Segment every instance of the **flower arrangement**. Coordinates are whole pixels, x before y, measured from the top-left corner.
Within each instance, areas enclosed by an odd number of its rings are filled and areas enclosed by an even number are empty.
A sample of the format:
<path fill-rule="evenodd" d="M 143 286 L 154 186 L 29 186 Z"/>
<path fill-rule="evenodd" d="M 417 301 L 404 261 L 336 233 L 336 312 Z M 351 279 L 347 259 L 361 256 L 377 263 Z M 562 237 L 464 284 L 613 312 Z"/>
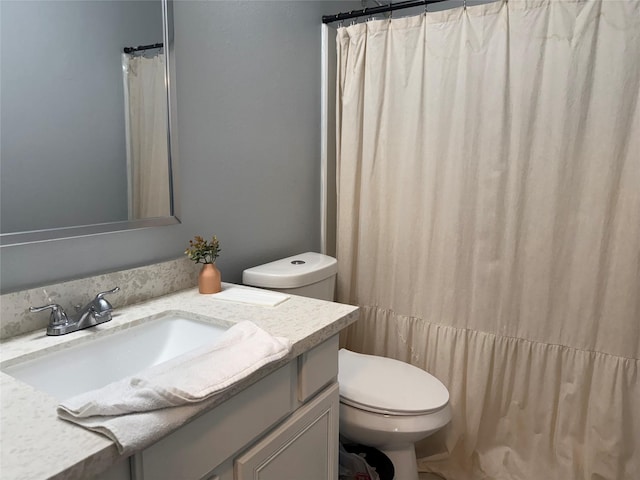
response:
<path fill-rule="evenodd" d="M 196 235 L 193 240 L 189 240 L 189 246 L 184 252 L 190 259 L 196 263 L 209 264 L 214 264 L 221 250 L 220 247 L 219 242 L 215 234 L 210 242 L 198 235 Z"/>

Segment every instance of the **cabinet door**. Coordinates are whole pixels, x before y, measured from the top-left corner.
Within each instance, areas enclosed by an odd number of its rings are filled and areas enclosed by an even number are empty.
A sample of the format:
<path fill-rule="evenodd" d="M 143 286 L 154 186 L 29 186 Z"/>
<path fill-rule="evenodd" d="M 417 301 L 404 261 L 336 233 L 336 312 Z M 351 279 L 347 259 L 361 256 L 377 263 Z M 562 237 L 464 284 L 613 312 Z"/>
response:
<path fill-rule="evenodd" d="M 339 401 L 338 384 L 334 383 L 297 411 L 288 419 L 254 446 L 235 460 L 235 480 L 338 480 L 338 425 Z"/>

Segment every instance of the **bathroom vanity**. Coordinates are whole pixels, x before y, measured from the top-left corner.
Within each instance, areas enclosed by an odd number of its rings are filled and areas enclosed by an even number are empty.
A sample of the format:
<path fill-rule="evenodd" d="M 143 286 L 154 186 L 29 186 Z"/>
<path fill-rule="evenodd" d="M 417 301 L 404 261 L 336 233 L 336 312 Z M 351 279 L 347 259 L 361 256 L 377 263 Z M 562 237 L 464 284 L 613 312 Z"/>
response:
<path fill-rule="evenodd" d="M 110 439 L 56 418 L 56 407 L 60 401 L 17 380 L 5 373 L 0 373 L 2 445 L 2 477 L 9 479 L 49 478 L 70 479 L 98 478 L 102 480 L 147 479 L 292 480 L 337 479 L 338 451 L 338 332 L 357 319 L 357 307 L 294 296 L 276 307 L 265 307 L 219 300 L 191 289 L 116 310 L 112 321 L 87 330 L 59 337 L 47 337 L 41 330 L 4 341 L 0 354 L 0 371 L 9 365 L 84 342 L 89 342 L 97 335 L 108 335 L 145 322 L 153 322 L 169 312 L 177 312 L 197 320 L 229 325 L 244 320 L 250 320 L 274 336 L 288 337 L 292 343 L 292 350 L 285 359 L 268 365 L 219 394 L 205 410 L 156 442 L 124 458 Z"/>

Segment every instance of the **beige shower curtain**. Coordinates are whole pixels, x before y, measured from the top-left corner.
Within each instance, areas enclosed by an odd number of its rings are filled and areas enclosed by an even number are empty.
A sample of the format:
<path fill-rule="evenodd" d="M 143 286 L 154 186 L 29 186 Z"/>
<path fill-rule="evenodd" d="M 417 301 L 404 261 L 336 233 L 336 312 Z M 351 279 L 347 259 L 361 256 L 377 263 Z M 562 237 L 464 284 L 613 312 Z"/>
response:
<path fill-rule="evenodd" d="M 166 81 L 164 55 L 160 52 L 150 56 L 140 55 L 126 55 L 125 83 L 127 94 L 128 113 L 127 123 L 128 127 L 127 136 L 129 186 L 130 220 L 171 215 L 168 146 L 168 115 Z"/>
<path fill-rule="evenodd" d="M 640 479 L 640 392 L 638 370 L 640 343 L 640 4 L 637 0 L 550 1 L 514 0 L 387 21 L 375 21 L 338 29 L 337 136 L 339 301 L 362 305 L 362 319 L 347 332 L 346 345 L 354 350 L 394 357 L 424 368 L 442 380 L 450 391 L 454 420 L 441 434 L 417 444 L 420 470 L 437 472 L 451 480 L 490 479 L 519 480 Z"/>

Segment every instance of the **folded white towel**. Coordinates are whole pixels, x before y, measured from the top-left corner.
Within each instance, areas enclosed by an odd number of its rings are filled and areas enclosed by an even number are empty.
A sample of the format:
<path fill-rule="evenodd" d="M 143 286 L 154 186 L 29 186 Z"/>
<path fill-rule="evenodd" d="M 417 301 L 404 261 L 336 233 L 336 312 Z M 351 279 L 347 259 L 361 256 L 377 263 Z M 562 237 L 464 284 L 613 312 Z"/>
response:
<path fill-rule="evenodd" d="M 234 287 L 226 287 L 219 293 L 212 295 L 213 298 L 236 302 L 252 304 L 262 306 L 276 306 L 290 298 L 290 296 L 283 293 L 244 287 L 232 286 Z"/>
<path fill-rule="evenodd" d="M 57 411 L 59 417 L 105 435 L 116 442 L 121 453 L 130 453 L 152 443 L 182 424 L 193 415 L 204 409 L 217 394 L 267 364 L 285 357 L 290 350 L 290 342 L 286 339 L 272 336 L 251 322 L 246 321 L 233 326 L 213 344 L 205 346 L 102 388 L 81 394 L 65 401 L 59 405 Z"/>

